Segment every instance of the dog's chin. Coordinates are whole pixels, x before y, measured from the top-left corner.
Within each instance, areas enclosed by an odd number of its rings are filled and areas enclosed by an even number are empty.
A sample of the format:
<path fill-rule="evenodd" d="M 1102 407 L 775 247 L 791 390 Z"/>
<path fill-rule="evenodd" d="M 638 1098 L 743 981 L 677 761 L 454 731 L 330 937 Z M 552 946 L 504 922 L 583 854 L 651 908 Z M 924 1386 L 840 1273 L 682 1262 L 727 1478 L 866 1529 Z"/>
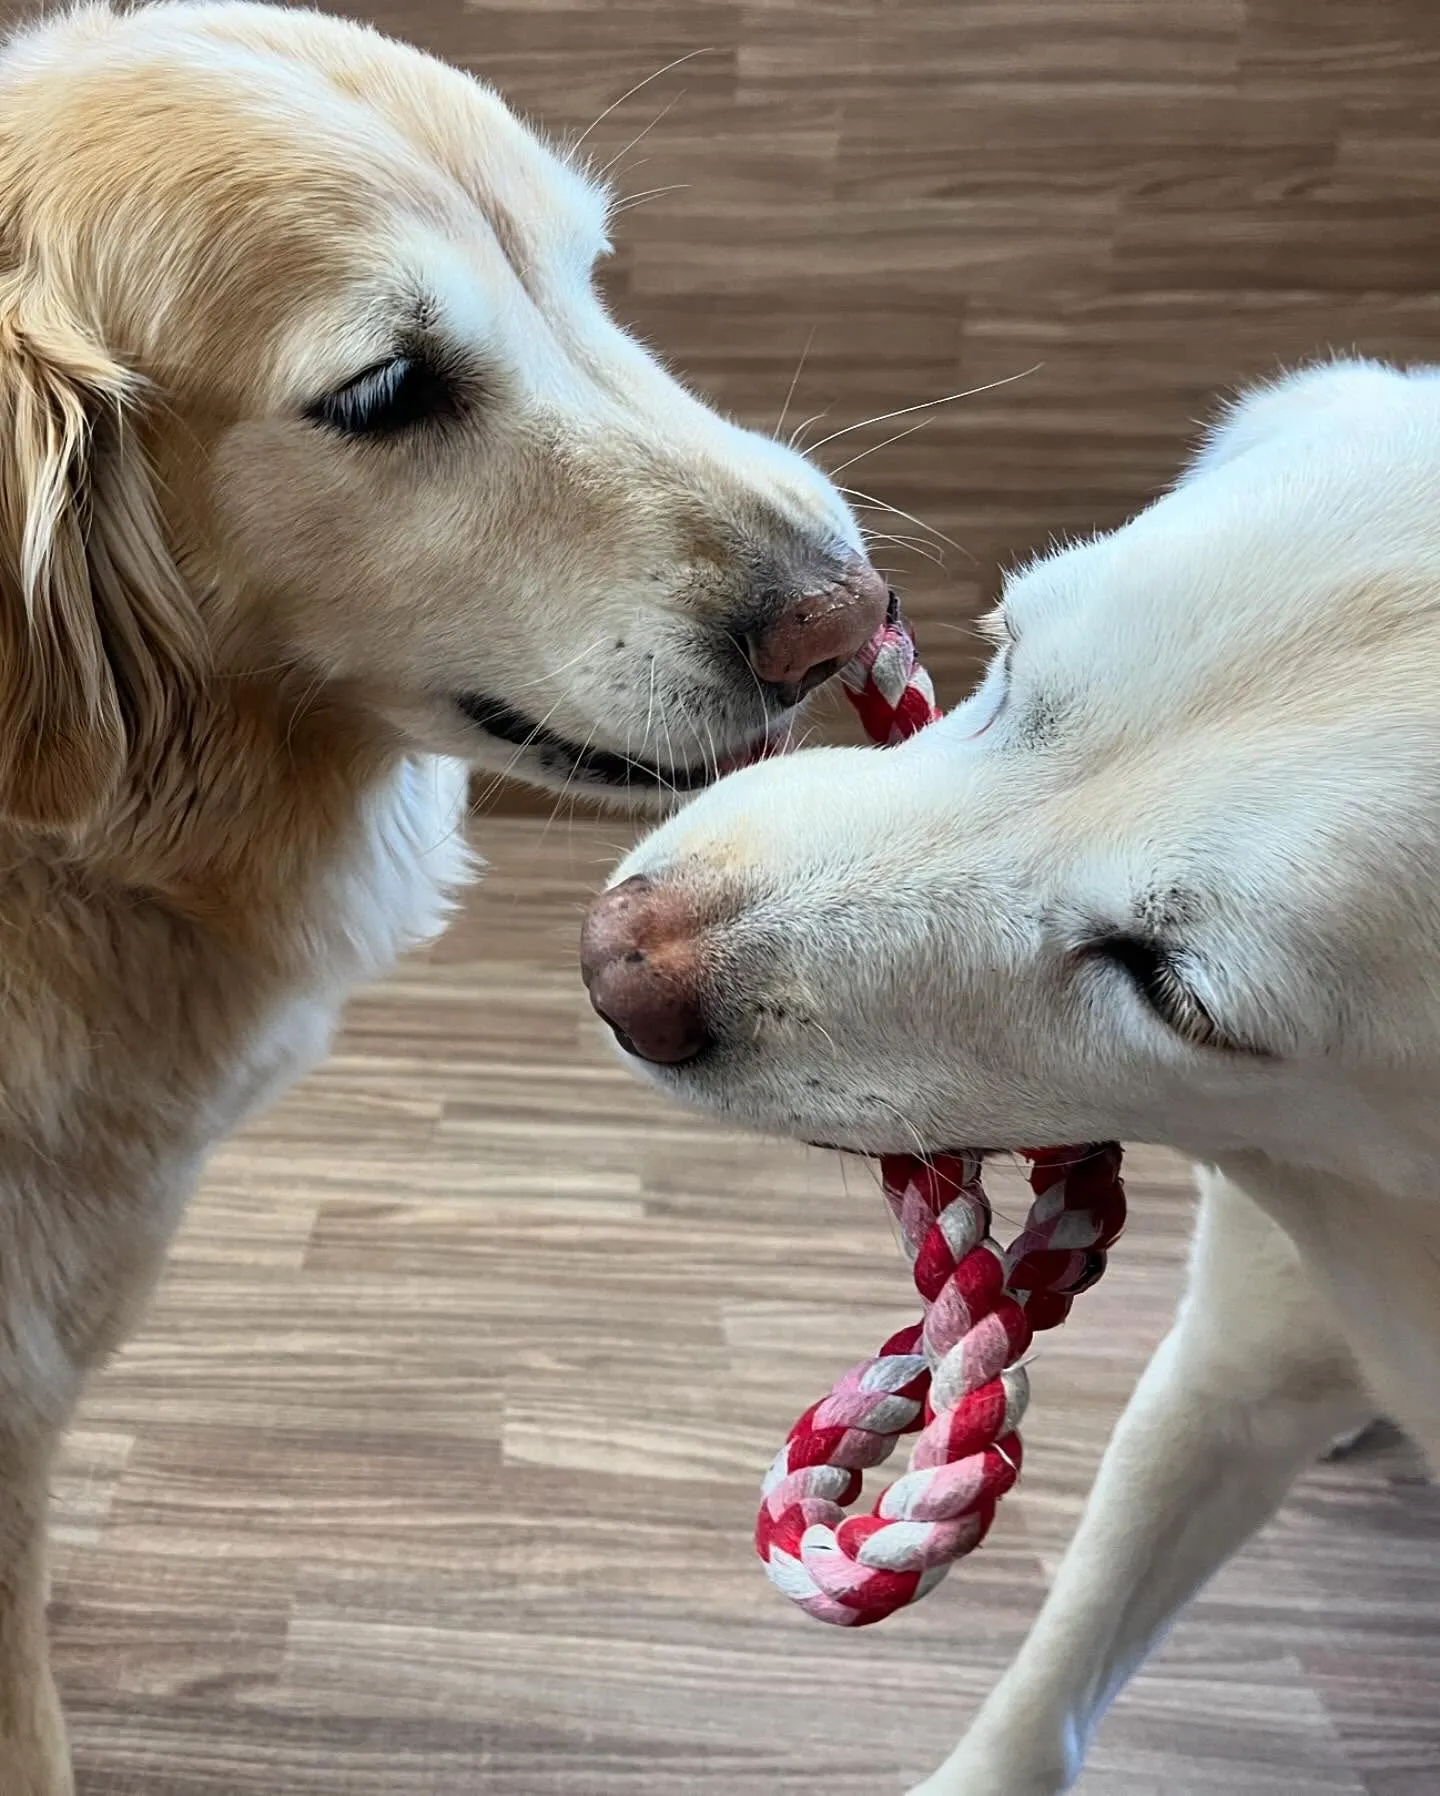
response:
<path fill-rule="evenodd" d="M 807 1146 L 827 1152 L 868 1159 L 878 1159 L 894 1155 L 904 1155 L 928 1161 L 952 1153 L 973 1153 L 983 1158 L 1021 1152 L 1018 1148 L 952 1143 L 942 1146 L 932 1144 L 923 1146 L 914 1139 L 904 1140 L 897 1137 L 874 1136 L 863 1145 L 832 1140 L 813 1139 L 802 1134 L 801 1138 Z"/>
<path fill-rule="evenodd" d="M 817 1151 L 872 1161 L 898 1154 L 927 1160 L 953 1152 L 971 1152 L 986 1156 L 1021 1152 L 1018 1147 L 977 1144 L 956 1139 L 940 1142 L 877 1120 L 874 1124 L 842 1128 L 818 1122 L 814 1117 L 787 1114 L 771 1107 L 757 1108 L 686 1081 L 682 1069 L 653 1066 L 617 1045 L 616 1052 L 629 1068 L 672 1100 L 716 1119 L 761 1136 L 792 1140 Z"/>
<path fill-rule="evenodd" d="M 636 1055 L 611 1035 L 612 1050 L 632 1073 L 683 1107 L 760 1136 L 791 1140 L 814 1149 L 872 1160 L 895 1153 L 927 1157 L 963 1145 L 956 1142 L 929 1142 L 916 1130 L 900 1124 L 893 1115 L 860 1114 L 864 1107 L 857 1099 L 856 1114 L 841 1123 L 834 1114 L 823 1116 L 790 1107 L 770 1093 L 757 1097 L 754 1091 L 730 1086 L 714 1076 L 712 1050 L 679 1065 L 656 1064 Z"/>

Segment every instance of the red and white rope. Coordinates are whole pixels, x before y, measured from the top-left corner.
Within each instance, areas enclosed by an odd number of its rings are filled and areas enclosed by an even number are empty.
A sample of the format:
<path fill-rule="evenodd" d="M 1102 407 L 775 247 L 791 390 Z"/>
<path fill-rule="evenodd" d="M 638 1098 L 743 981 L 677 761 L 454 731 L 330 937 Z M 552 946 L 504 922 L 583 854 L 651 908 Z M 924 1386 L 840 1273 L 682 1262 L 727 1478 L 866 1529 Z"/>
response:
<path fill-rule="evenodd" d="M 913 636 L 892 593 L 887 622 L 865 648 L 841 670 L 840 679 L 871 740 L 879 745 L 895 745 L 940 718 L 930 677 L 917 658 Z"/>
<path fill-rule="evenodd" d="M 855 1367 L 797 1421 L 766 1478 L 756 1533 L 757 1549 L 775 1585 L 815 1618 L 853 1627 L 876 1621 L 921 1597 L 986 1536 L 998 1501 L 1018 1477 L 1022 1455 L 1018 1431 L 1030 1391 L 1022 1359 L 1035 1333 L 1062 1323 L 1075 1296 L 1095 1282 L 1124 1223 L 1125 1204 L 1118 1145 L 1027 1151 L 1033 1200 L 1023 1231 L 1006 1251 L 991 1238 L 991 1210 L 981 1183 L 981 1154 L 962 1150 L 926 1158 L 891 1154 L 880 1159 L 884 1191 L 909 1255 L 924 1319 L 887 1339 L 876 1357 Z M 841 676 L 869 734 L 880 744 L 898 743 L 940 716 L 909 631 L 893 602 L 886 626 Z M 863 1472 L 887 1459 L 901 1435 L 918 1432 L 908 1471 L 886 1489 L 868 1514 L 846 1515 L 861 1493 Z"/>

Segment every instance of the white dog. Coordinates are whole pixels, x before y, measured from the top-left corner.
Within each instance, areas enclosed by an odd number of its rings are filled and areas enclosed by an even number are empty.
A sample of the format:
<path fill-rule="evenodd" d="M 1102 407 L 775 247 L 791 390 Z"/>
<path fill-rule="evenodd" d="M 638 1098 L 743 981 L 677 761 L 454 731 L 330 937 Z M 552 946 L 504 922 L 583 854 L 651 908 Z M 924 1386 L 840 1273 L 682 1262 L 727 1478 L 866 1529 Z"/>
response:
<path fill-rule="evenodd" d="M 586 971 L 595 1001 L 654 1080 L 677 1097 L 754 1125 L 867 1151 L 1117 1138 L 1174 1145 L 1200 1163 L 1201 1210 L 1189 1288 L 1173 1332 L 1147 1371 L 1109 1449 L 1084 1520 L 1032 1635 L 951 1760 L 923 1786 L 924 1796 L 1052 1796 L 1074 1782 L 1101 1714 L 1188 1597 L 1275 1508 L 1300 1467 L 1383 1405 L 1434 1455 L 1440 1448 L 1440 487 L 1440 377 L 1351 362 L 1291 377 L 1235 407 L 1175 489 L 1116 534 L 1051 554 L 1012 580 L 994 621 L 999 650 L 977 693 L 929 732 L 892 751 L 820 749 L 736 774 L 642 844 L 591 918 Z"/>

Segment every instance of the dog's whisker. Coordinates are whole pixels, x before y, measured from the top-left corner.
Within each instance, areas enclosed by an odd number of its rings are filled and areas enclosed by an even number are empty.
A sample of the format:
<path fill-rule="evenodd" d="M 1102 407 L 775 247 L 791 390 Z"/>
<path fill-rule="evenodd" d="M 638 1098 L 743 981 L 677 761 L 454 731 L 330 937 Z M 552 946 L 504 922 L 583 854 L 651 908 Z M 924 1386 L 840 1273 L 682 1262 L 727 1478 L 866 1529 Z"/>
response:
<path fill-rule="evenodd" d="M 892 504 L 856 489 L 840 485 L 839 489 L 846 498 L 859 501 L 863 504 L 892 514 L 920 528 L 973 561 L 977 558 L 960 543 L 923 519 Z"/>
<path fill-rule="evenodd" d="M 918 555 L 942 569 L 945 565 L 943 551 L 925 539 L 899 534 L 861 528 L 867 546 L 889 544 Z"/>
<path fill-rule="evenodd" d="M 1036 364 L 1029 368 L 984 384 L 934 399 L 869 417 L 842 428 L 821 439 L 810 447 L 810 453 L 814 453 L 827 444 L 871 425 L 924 410 L 930 410 L 1007 386 L 1038 372 L 1042 364 Z"/>
<path fill-rule="evenodd" d="M 646 714 L 641 736 L 642 752 L 648 752 L 650 742 L 657 695 L 658 663 L 652 655 L 650 663 L 649 688 Z"/>
<path fill-rule="evenodd" d="M 603 183 L 624 157 L 654 129 L 655 129 L 687 93 L 689 89 L 682 89 L 679 94 L 675 95 L 646 126 L 631 139 L 629 143 L 598 171 L 596 180 Z"/>
<path fill-rule="evenodd" d="M 507 695 L 531 690 L 545 684 L 563 674 L 590 657 L 599 653 L 607 637 L 603 635 L 586 646 L 569 659 L 553 667 L 549 667 L 540 675 L 530 680 L 506 685 Z"/>
<path fill-rule="evenodd" d="M 661 787 L 672 798 L 679 796 L 679 789 L 675 780 L 666 776 L 665 768 L 677 765 L 668 719 L 666 700 L 662 695 L 657 714 L 660 735 L 664 743 L 664 756 L 663 765 L 658 754 L 654 761 L 654 769 Z"/>
<path fill-rule="evenodd" d="M 832 408 L 828 406 L 804 419 L 792 432 L 788 440 L 788 446 L 800 452 L 808 454 L 809 450 L 800 441 L 804 431 L 811 425 L 818 422 L 828 415 Z"/>
<path fill-rule="evenodd" d="M 893 1116 L 910 1139 L 917 1158 L 924 1159 L 928 1157 L 929 1151 L 917 1127 L 894 1103 L 877 1093 L 871 1092 L 866 1094 L 870 1101 L 876 1104 Z"/>
<path fill-rule="evenodd" d="M 543 732 L 546 725 L 563 702 L 563 695 L 556 699 L 540 719 L 536 721 L 531 730 L 502 768 L 493 774 L 477 800 L 477 804 L 488 803 L 514 774 L 515 770 Z"/>
<path fill-rule="evenodd" d="M 657 80 L 679 67 L 699 57 L 714 53 L 714 46 L 706 46 L 689 51 L 675 58 L 634 84 L 606 107 L 566 148 L 567 158 L 573 160 L 577 152 L 594 130 L 630 99 Z"/>
<path fill-rule="evenodd" d="M 704 731 L 705 743 L 702 749 L 702 765 L 705 769 L 709 780 L 712 781 L 718 777 L 719 757 L 709 717 L 702 716 L 700 720 Z M 693 717 L 690 721 L 692 730 L 695 730 Z"/>
<path fill-rule="evenodd" d="M 783 405 L 772 434 L 774 438 L 778 440 L 796 392 L 809 352 L 814 340 L 818 326 L 812 324 L 806 339 L 786 393 Z"/>
<path fill-rule="evenodd" d="M 549 835 L 550 830 L 562 807 L 570 801 L 570 814 L 573 820 L 574 801 L 571 795 L 576 774 L 598 731 L 598 724 L 589 731 L 558 793 L 555 797 L 548 816 L 540 834 L 539 842 L 543 846 Z"/>
<path fill-rule="evenodd" d="M 688 189 L 691 184 L 682 182 L 660 186 L 627 196 L 611 208 L 612 216 L 621 214 L 659 197 Z"/>
<path fill-rule="evenodd" d="M 977 625 L 974 620 L 958 623 L 947 620 L 927 620 L 926 627 L 927 633 L 932 629 L 942 629 L 951 633 L 960 634 L 985 645 L 992 653 L 996 645 Z"/>
<path fill-rule="evenodd" d="M 859 452 L 829 471 L 832 477 L 836 476 L 867 458 L 896 443 L 925 429 L 934 419 L 927 417 Z"/>

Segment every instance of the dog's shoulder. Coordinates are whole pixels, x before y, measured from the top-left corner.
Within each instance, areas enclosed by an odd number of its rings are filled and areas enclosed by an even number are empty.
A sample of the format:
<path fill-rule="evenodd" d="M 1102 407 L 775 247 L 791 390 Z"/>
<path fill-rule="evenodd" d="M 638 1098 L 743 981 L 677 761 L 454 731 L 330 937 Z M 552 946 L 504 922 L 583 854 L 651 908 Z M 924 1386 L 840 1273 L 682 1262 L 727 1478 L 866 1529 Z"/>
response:
<path fill-rule="evenodd" d="M 465 836 L 466 772 L 455 760 L 413 754 L 391 762 L 324 831 L 313 826 L 284 841 L 278 817 L 267 826 L 253 806 L 247 842 L 221 903 L 183 904 L 131 882 L 107 881 L 99 865 L 70 863 L 17 836 L 13 861 L 0 869 L 0 992 L 6 1000 L 6 1026 L 0 1033 L 0 1187 L 18 1143 L 37 1145 L 52 1160 L 108 1161 L 114 1144 L 127 1140 L 143 1162 L 193 1158 L 321 1058 L 344 1002 L 357 987 L 386 973 L 402 954 L 442 932 L 455 898 L 479 869 Z"/>

